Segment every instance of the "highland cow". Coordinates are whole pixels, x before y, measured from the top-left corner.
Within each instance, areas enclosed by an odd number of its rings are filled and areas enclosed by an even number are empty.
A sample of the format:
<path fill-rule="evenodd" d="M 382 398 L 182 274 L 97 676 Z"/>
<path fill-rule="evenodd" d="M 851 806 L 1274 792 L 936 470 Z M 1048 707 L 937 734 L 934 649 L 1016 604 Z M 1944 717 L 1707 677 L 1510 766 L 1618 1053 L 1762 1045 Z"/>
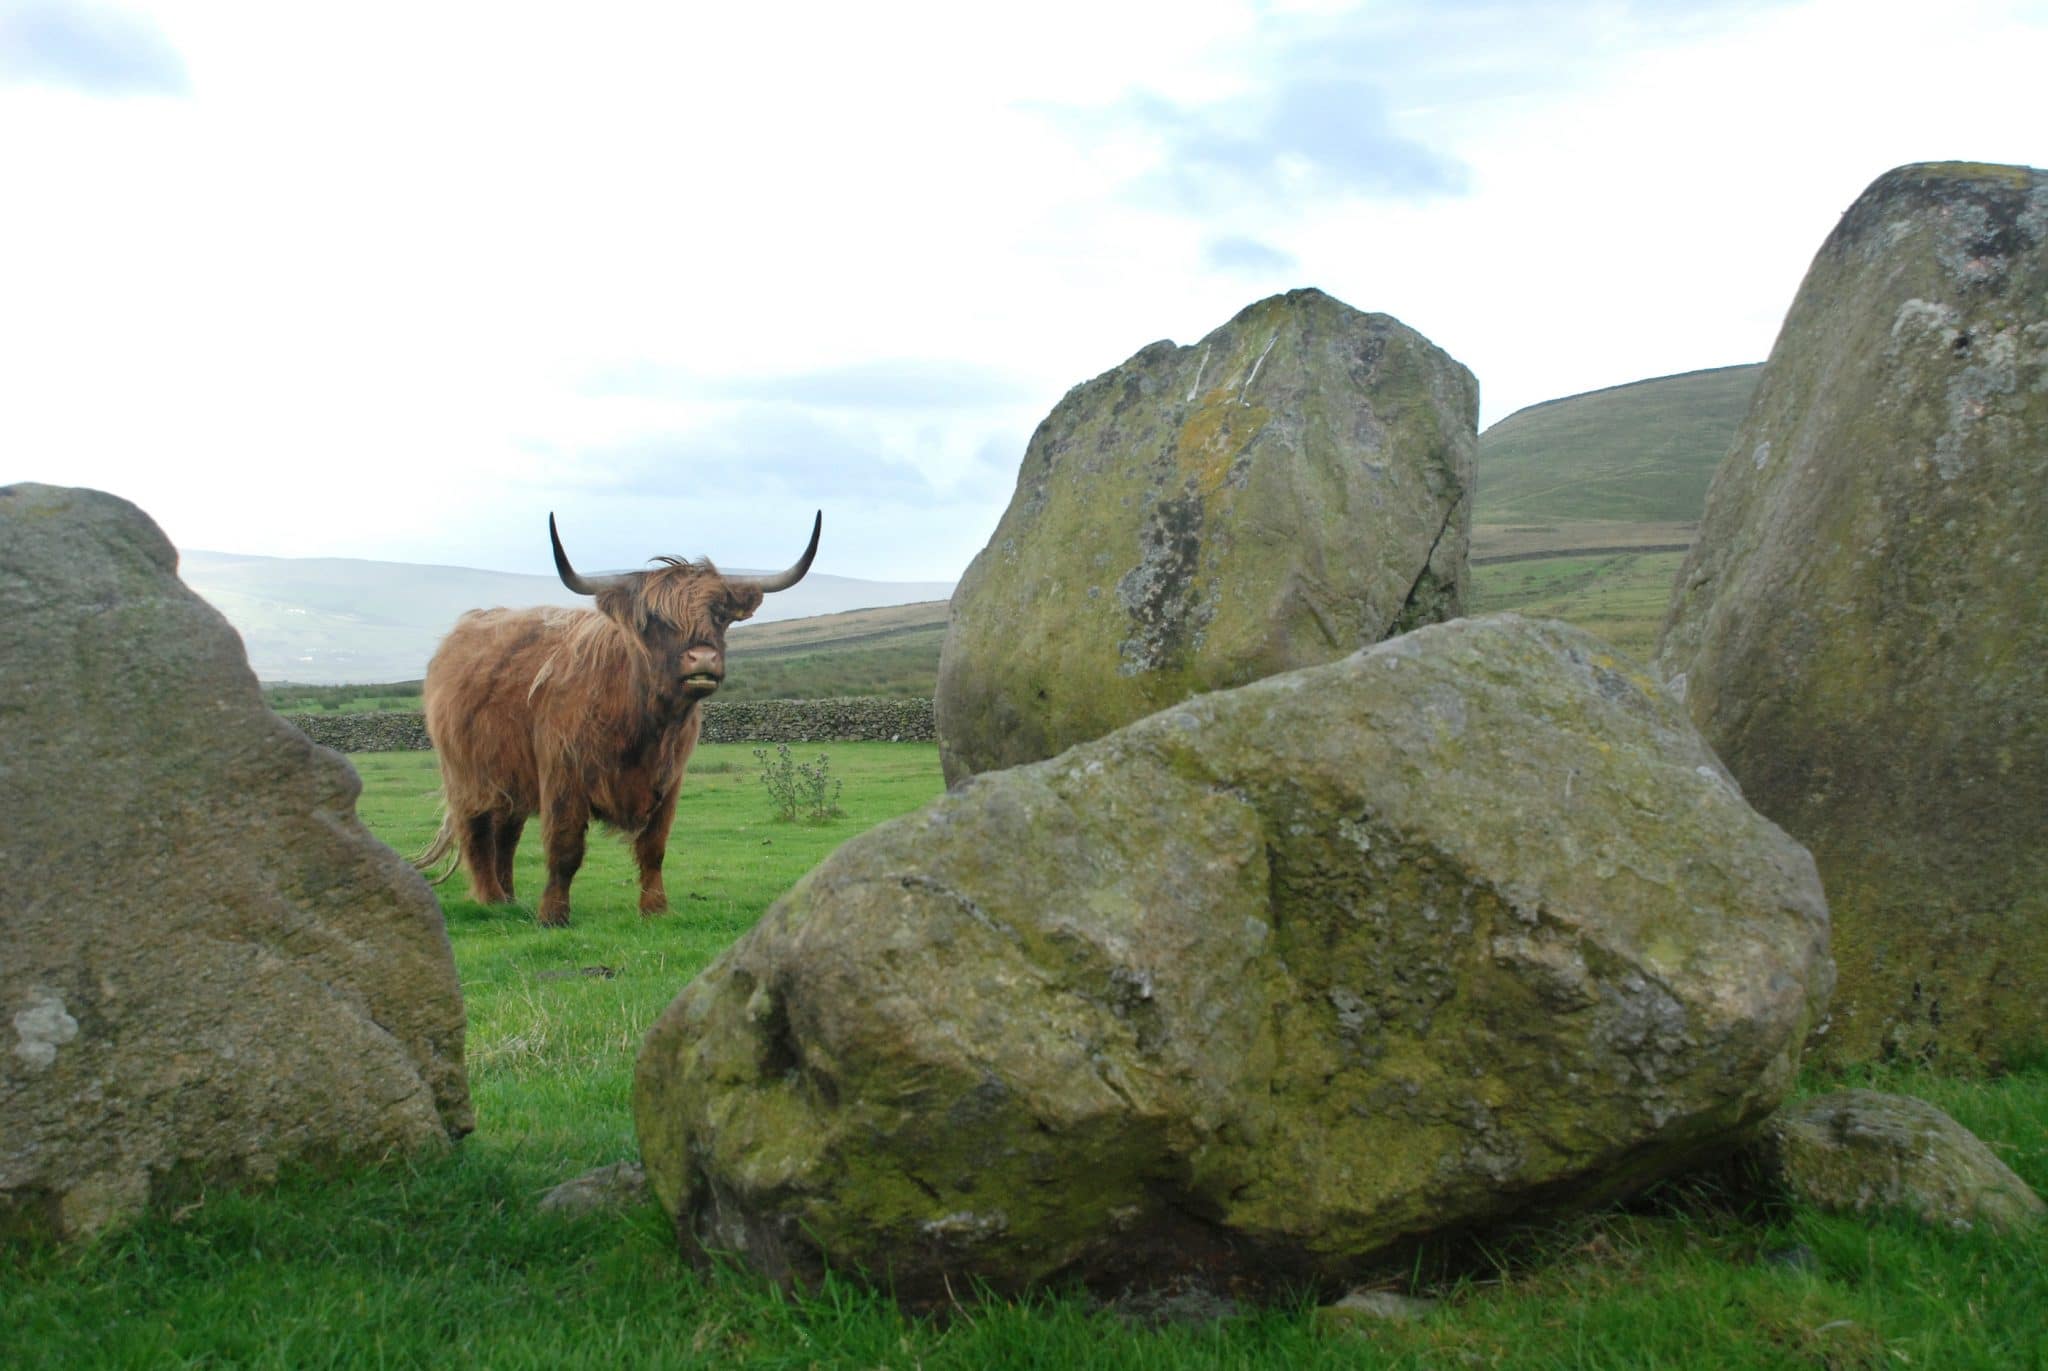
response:
<path fill-rule="evenodd" d="M 644 916 L 667 909 L 662 867 L 683 772 L 700 733 L 701 705 L 725 677 L 725 629 L 757 611 L 765 594 L 793 587 L 808 571 L 817 551 L 821 511 L 801 559 L 779 575 L 760 578 L 722 575 L 710 562 L 661 557 L 652 569 L 606 577 L 584 577 L 572 569 L 550 515 L 550 536 L 558 574 L 568 589 L 594 598 L 595 609 L 489 609 L 464 613 L 429 662 L 423 689 L 426 724 L 441 770 L 447 812 L 434 842 L 414 862 L 424 870 L 456 852 L 477 901 L 497 905 L 513 899 L 513 857 L 527 818 L 540 814 L 548 878 L 537 913 L 541 925 L 568 924 L 570 884 L 583 859 L 588 822 L 597 818 L 630 839 L 640 872 L 639 909 Z"/>

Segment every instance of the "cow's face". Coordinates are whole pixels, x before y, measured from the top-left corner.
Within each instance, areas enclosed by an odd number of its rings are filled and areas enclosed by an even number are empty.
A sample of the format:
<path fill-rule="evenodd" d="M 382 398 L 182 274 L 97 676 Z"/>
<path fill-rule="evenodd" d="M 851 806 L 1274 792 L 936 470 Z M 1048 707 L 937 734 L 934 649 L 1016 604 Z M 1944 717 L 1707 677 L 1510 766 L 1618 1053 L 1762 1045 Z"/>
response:
<path fill-rule="evenodd" d="M 683 564 L 650 573 L 641 589 L 638 623 L 629 625 L 645 643 L 658 690 L 664 695 L 700 699 L 715 693 L 725 675 L 725 632 L 730 625 L 752 617 L 764 598 L 758 588 L 744 582 L 735 584 L 708 567 Z"/>
<path fill-rule="evenodd" d="M 653 570 L 599 578 L 585 578 L 572 569 L 550 516 L 550 534 L 559 575 L 568 589 L 596 597 L 597 608 L 639 639 L 646 651 L 655 693 L 664 700 L 687 701 L 705 698 L 719 689 L 725 674 L 725 632 L 731 624 L 753 616 L 766 594 L 788 588 L 806 575 L 817 550 L 822 518 L 815 518 L 809 545 L 800 560 L 786 571 L 770 577 L 723 576 L 708 561 L 690 562 L 663 556 Z"/>

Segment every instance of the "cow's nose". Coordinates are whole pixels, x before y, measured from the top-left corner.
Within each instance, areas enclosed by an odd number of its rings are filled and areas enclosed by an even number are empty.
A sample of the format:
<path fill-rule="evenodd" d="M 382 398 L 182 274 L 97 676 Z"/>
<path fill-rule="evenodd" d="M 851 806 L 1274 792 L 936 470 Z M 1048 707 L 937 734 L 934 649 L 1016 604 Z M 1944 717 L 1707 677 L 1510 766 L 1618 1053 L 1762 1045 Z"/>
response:
<path fill-rule="evenodd" d="M 680 673 L 685 677 L 707 676 L 717 679 L 723 679 L 723 652 L 715 647 L 697 646 L 687 649 L 683 655 Z"/>

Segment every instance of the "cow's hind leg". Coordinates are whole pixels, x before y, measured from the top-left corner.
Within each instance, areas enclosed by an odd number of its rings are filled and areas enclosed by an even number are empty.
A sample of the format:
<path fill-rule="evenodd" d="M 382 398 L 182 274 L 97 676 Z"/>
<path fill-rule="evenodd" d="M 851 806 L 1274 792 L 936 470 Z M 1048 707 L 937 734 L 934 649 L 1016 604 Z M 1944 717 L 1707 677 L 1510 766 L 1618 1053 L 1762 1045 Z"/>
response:
<path fill-rule="evenodd" d="M 648 824 L 637 836 L 634 843 L 634 851 L 640 874 L 639 912 L 644 916 L 665 912 L 668 906 L 662 872 L 666 843 L 673 821 L 679 787 L 671 787 Z"/>
<path fill-rule="evenodd" d="M 498 885 L 507 903 L 514 898 L 513 860 L 526 820 L 526 815 L 498 815 L 493 830 L 493 863 Z"/>
<path fill-rule="evenodd" d="M 472 898 L 479 903 L 490 905 L 509 903 L 511 899 L 508 863 L 501 874 L 498 839 L 500 817 L 487 812 L 469 817 L 464 821 L 461 844 L 461 858 L 468 875 Z"/>
<path fill-rule="evenodd" d="M 562 801 L 550 805 L 542 817 L 547 873 L 547 881 L 538 913 L 538 923 L 549 926 L 566 926 L 570 916 L 569 891 L 571 883 L 584 857 L 586 830 L 589 820 L 588 804 L 574 801 Z"/>

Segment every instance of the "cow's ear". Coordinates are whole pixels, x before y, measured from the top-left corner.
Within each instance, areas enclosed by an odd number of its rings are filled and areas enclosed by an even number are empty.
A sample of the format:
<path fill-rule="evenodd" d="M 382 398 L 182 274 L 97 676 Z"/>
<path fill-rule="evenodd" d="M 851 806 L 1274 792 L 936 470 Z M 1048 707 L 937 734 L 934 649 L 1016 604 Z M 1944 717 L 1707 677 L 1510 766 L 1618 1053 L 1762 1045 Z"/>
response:
<path fill-rule="evenodd" d="M 637 635 L 645 635 L 649 620 L 649 612 L 645 597 L 640 594 L 636 574 L 619 577 L 617 582 L 601 590 L 595 597 L 595 605 L 599 612 Z"/>

